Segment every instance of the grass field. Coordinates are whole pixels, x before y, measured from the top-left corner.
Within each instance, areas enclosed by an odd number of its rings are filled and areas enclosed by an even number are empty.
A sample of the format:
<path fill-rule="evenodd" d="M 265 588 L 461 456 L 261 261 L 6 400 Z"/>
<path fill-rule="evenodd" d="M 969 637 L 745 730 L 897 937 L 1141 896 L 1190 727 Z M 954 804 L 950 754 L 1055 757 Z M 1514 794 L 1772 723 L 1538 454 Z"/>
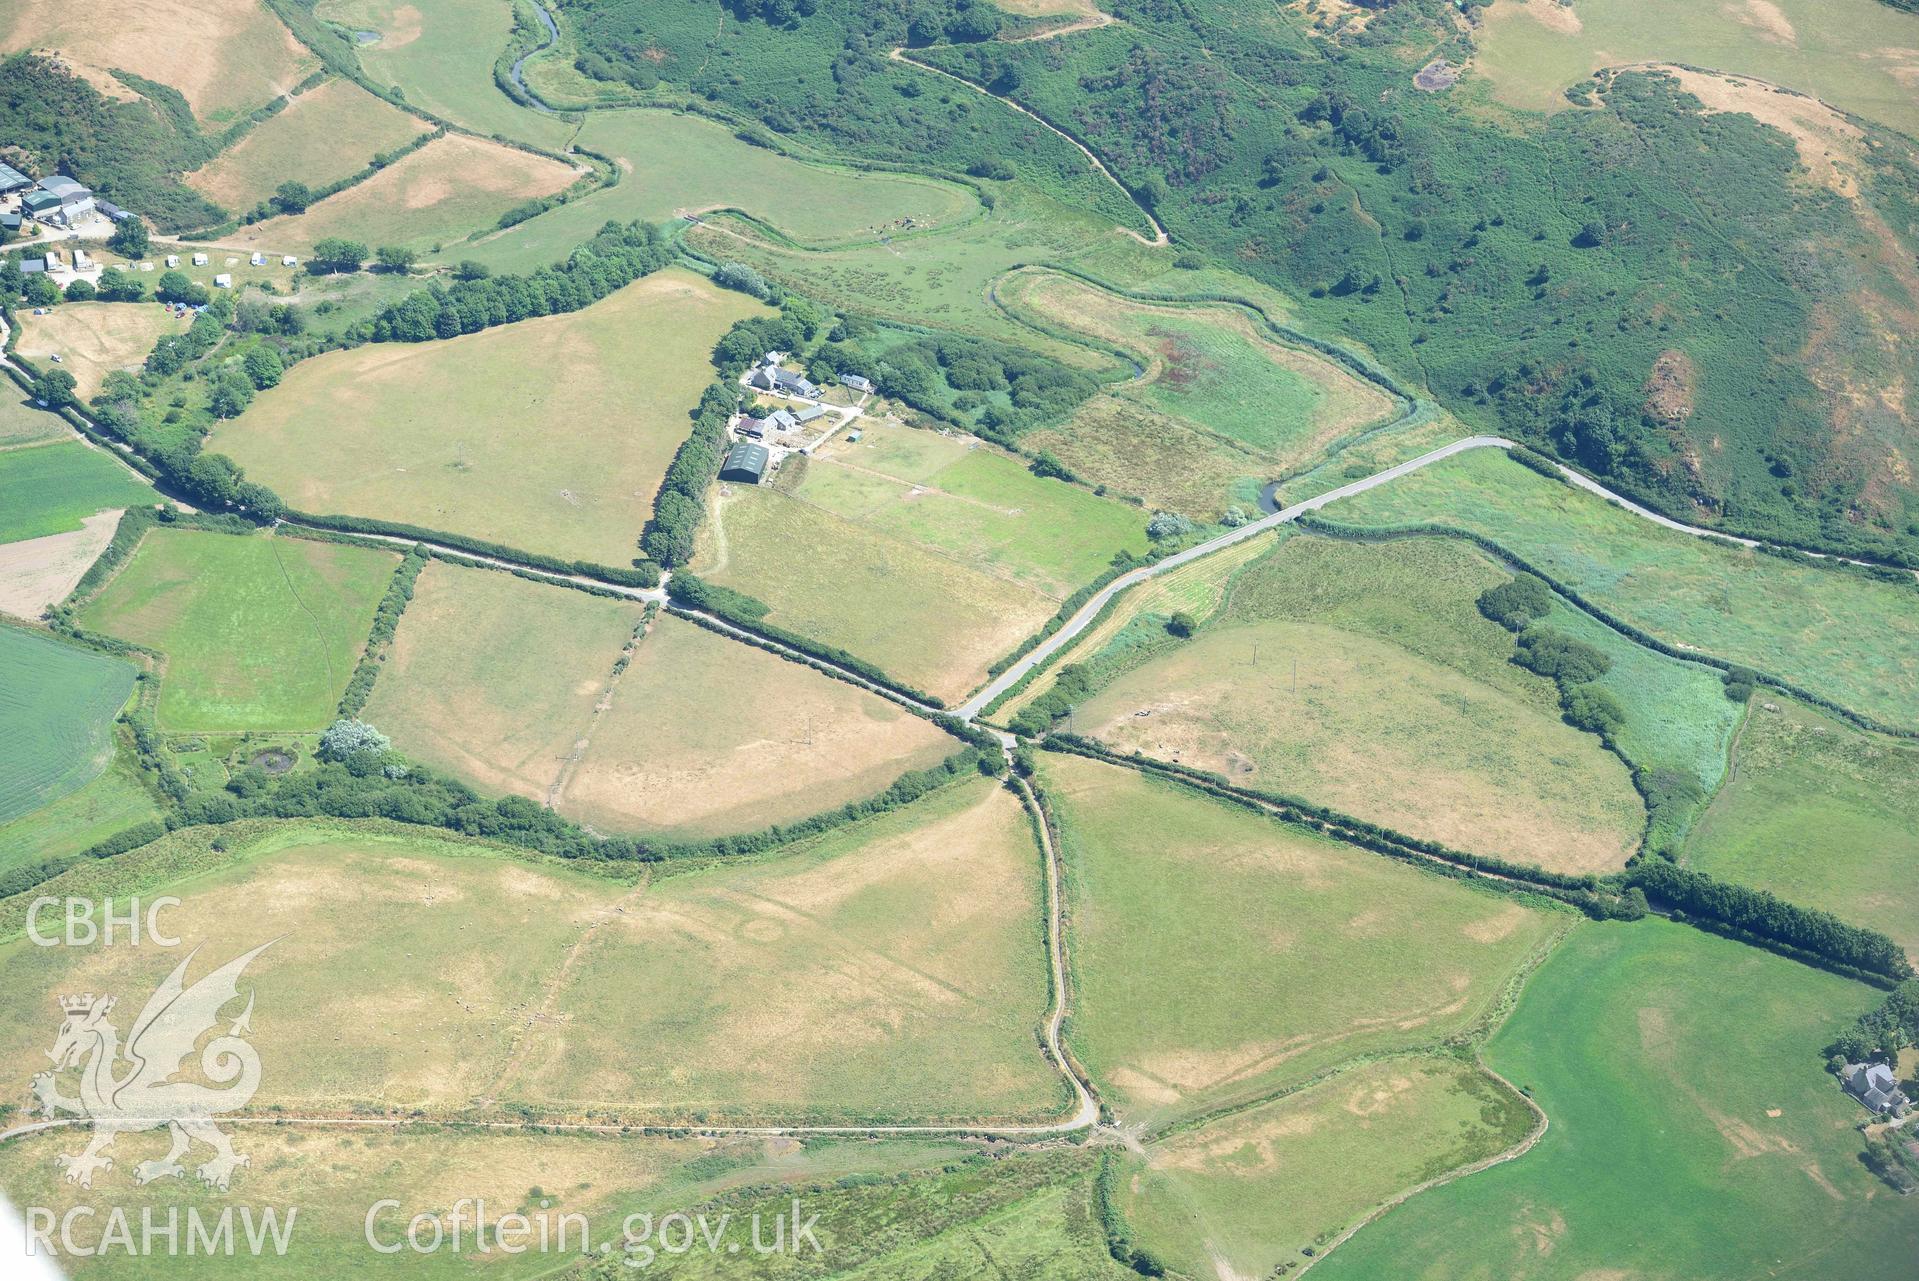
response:
<path fill-rule="evenodd" d="M 571 247 L 591 237 L 605 221 L 668 220 L 685 211 L 703 211 L 723 206 L 739 208 L 809 245 L 877 237 L 909 220 L 915 228 L 950 225 L 974 214 L 980 209 L 974 193 L 958 185 L 912 175 L 861 171 L 808 164 L 742 141 L 721 124 L 699 117 L 648 109 L 589 112 L 577 145 L 616 160 L 623 173 L 617 185 L 539 216 L 460 251 L 500 270 L 525 270 L 563 258 Z"/>
<path fill-rule="evenodd" d="M 605 697 L 615 662 L 643 616 L 640 604 L 529 582 L 505 573 L 433 563 L 424 569 L 362 717 L 389 733 L 398 749 L 435 768 L 448 770 L 489 793 L 512 793 L 548 804 L 562 768 L 594 721 L 594 707 Z"/>
<path fill-rule="evenodd" d="M 200 119 L 223 124 L 289 90 L 314 68 L 316 61 L 264 5 L 245 0 L 143 0 L 137 5 L 117 6 L 113 21 L 102 21 L 88 9 L 46 0 L 19 0 L 0 13 L 0 50 L 53 49 L 79 74 L 111 96 L 131 97 L 132 91 L 111 77 L 110 69 L 124 69 L 177 88 Z"/>
<path fill-rule="evenodd" d="M 1913 85 L 1919 74 L 1919 15 L 1900 12 L 1876 0 L 1677 0 L 1661 6 L 1657 22 L 1646 22 L 1643 7 L 1630 0 L 1579 0 L 1578 6 L 1561 6 L 1554 0 L 1495 0 L 1482 17 L 1474 68 L 1489 79 L 1499 99 L 1527 109 L 1552 110 L 1568 106 L 1562 91 L 1597 68 L 1646 61 L 1673 62 L 1760 77 L 1823 99 L 1843 109 L 1911 134 L 1919 124 Z"/>
<path fill-rule="evenodd" d="M 85 628 L 154 648 L 167 656 L 156 718 L 163 729 L 186 731 L 257 730 L 318 730 L 330 722 L 398 558 L 394 553 L 269 535 L 242 536 L 156 528 L 112 581 L 79 611 Z"/>
<path fill-rule="evenodd" d="M 373 246 L 404 246 L 429 254 L 468 235 L 492 229 L 502 214 L 528 200 L 561 192 L 579 175 L 574 169 L 558 161 L 467 135 L 449 134 L 421 147 L 372 177 L 295 215 L 283 215 L 238 229 L 229 239 L 245 246 L 306 256 L 318 240 L 342 236 Z"/>
<path fill-rule="evenodd" d="M 0 877 L 18 868 L 69 861 L 97 842 L 159 816 L 160 809 L 141 781 L 136 767 L 118 754 L 103 772 L 76 790 L 9 821 L 0 822 Z"/>
<path fill-rule="evenodd" d="M 242 828 L 185 829 L 135 857 L 159 865 L 171 857 L 200 865 L 192 879 L 159 882 L 183 901 L 168 912 L 167 927 L 201 949 L 194 975 L 274 939 L 246 974 L 258 991 L 253 1040 L 269 1069 L 255 1104 L 324 1107 L 360 1102 L 427 1108 L 462 1107 L 489 1088 L 567 947 L 618 898 L 622 887 L 554 862 L 506 857 L 497 851 L 398 827 L 393 834 L 317 823 L 261 823 Z M 131 1019 L 143 998 L 183 956 L 148 948 L 45 949 L 20 940 L 0 948 L 0 1056 L 24 1081 L 55 1027 L 51 992 L 119 993 Z M 130 893 L 131 868 L 87 867 L 90 874 L 123 878 L 113 893 Z M 223 853 L 207 848 L 216 835 L 228 846 Z"/>
<path fill-rule="evenodd" d="M 438 343 L 377 344 L 303 361 L 242 417 L 222 425 L 208 445 L 227 454 L 301 510 L 369 516 L 473 535 L 538 552 L 622 564 L 631 559 L 666 467 L 689 429 L 686 416 L 710 378 L 709 349 L 734 321 L 764 310 L 745 295 L 717 289 L 693 273 L 673 268 L 645 278 L 583 311 L 510 325 Z"/>
<path fill-rule="evenodd" d="M 1686 862 L 1719 878 L 1768 890 L 1795 903 L 1825 909 L 1850 922 L 1885 931 L 1915 956 L 1919 956 L 1919 801 L 1911 784 L 1919 775 L 1919 746 L 1863 732 L 1789 699 L 1761 693 L 1740 738 L 1733 773 L 1698 826 L 1686 851 Z"/>
<path fill-rule="evenodd" d="M 1324 1278 L 1534 1281 L 1615 1276 L 1673 1276 L 1703 1281 L 1764 1276 L 1900 1276 L 1908 1273 L 1919 1228 L 1919 1203 L 1892 1195 L 1858 1161 L 1862 1141 L 1852 1128 L 1865 1114 L 1824 1071 L 1817 1048 L 1882 994 L 1757 949 L 1660 920 L 1580 929 L 1531 979 L 1515 1013 L 1488 1045 L 1487 1063 L 1531 1095 L 1552 1120 L 1548 1131 L 1528 1156 L 1421 1195 L 1357 1234 L 1322 1264 Z"/>
<path fill-rule="evenodd" d="M 357 46 L 359 60 L 373 81 L 400 86 L 409 102 L 487 135 L 501 135 L 558 151 L 574 132 L 571 122 L 518 105 L 496 86 L 492 66 L 508 43 L 513 27 L 512 0 L 323 0 L 315 6 L 316 17 L 354 31 L 377 32 L 379 39 Z"/>
<path fill-rule="evenodd" d="M 269 196 L 285 181 L 299 181 L 316 190 L 365 168 L 375 155 L 392 150 L 430 127 L 365 91 L 351 81 L 335 78 L 295 98 L 287 107 L 246 134 L 239 142 L 187 177 L 188 185 L 215 202 L 237 212 L 247 211 Z"/>
<path fill-rule="evenodd" d="M 1015 274 L 999 286 L 1000 300 L 1057 328 L 1071 329 L 1130 353 L 1143 372 L 1113 394 L 1129 408 L 1153 415 L 1137 425 L 1149 455 L 1199 439 L 1202 471 L 1226 469 L 1236 478 L 1228 493 L 1243 503 L 1264 481 L 1298 470 L 1339 441 L 1393 416 L 1395 403 L 1384 391 L 1349 374 L 1321 356 L 1275 342 L 1246 310 L 1225 305 L 1170 305 L 1135 301 L 1062 274 L 1034 271 Z M 1132 493 L 1145 470 L 1110 406 L 1052 433 L 1062 457 L 1089 478 Z M 1214 493 L 1207 514 L 1226 504 L 1228 494 Z"/>
<path fill-rule="evenodd" d="M 1457 848 L 1573 873 L 1616 870 L 1635 848 L 1645 813 L 1623 764 L 1596 737 L 1563 724 L 1551 684 L 1511 665 L 1512 637 L 1474 608 L 1476 596 L 1508 575 L 1467 545 L 1433 540 L 1362 544 L 1296 536 L 1238 575 L 1224 612 L 1192 641 L 1127 671 L 1076 711 L 1075 727 L 1115 747 L 1228 775 L 1241 786 L 1304 798 Z"/>
<path fill-rule="evenodd" d="M 1037 478 L 1010 457 L 981 443 L 905 428 L 872 426 L 858 443 L 835 442 L 810 460 L 791 460 L 775 488 L 723 494 L 704 533 L 694 571 L 755 596 L 772 606 L 771 621 L 846 649 L 898 677 L 948 699 L 984 680 L 988 665 L 1028 636 L 1078 587 L 1098 576 L 1119 549 L 1139 553 L 1147 547 L 1143 512 L 1064 483 Z"/>
<path fill-rule="evenodd" d="M 157 501 L 155 491 L 109 453 L 74 439 L 0 452 L 0 544 L 81 530 L 86 519 L 102 511 Z"/>
<path fill-rule="evenodd" d="M 641 644 L 557 789 L 559 811 L 599 829 L 701 838 L 791 821 L 877 794 L 908 770 L 930 767 L 960 747 L 950 736 L 883 699 L 756 648 L 662 615 Z"/>
<path fill-rule="evenodd" d="M 1041 873 L 1030 823 L 1015 798 L 990 782 L 978 780 L 941 790 L 907 807 L 825 835 L 774 857 L 668 877 L 629 897 L 582 945 L 529 1035 L 523 1067 L 501 1083 L 502 1100 L 561 1100 L 655 1117 L 930 1120 L 1053 1115 L 1065 1108 L 1063 1087 L 1041 1056 L 1036 1030 L 1048 1002 L 1041 910 Z"/>
<path fill-rule="evenodd" d="M 1069 946 L 1075 974 L 1070 1041 L 1123 1121 L 1154 1125 L 1228 1104 L 1250 1102 L 1356 1056 L 1438 1042 L 1469 1027 L 1493 1008 L 1510 977 L 1555 928 L 1559 918 L 1328 840 L 1127 770 L 1074 757 L 1044 756 L 1041 777 L 1059 822 L 1068 869 Z"/>
<path fill-rule="evenodd" d="M 72 429 L 55 414 L 38 408 L 29 400 L 18 394 L 18 388 L 0 388 L 0 398 L 0 450 L 68 438 Z"/>
<path fill-rule="evenodd" d="M 1911 586 L 1879 583 L 1845 572 L 1802 566 L 1719 542 L 1666 530 L 1585 492 L 1539 475 L 1492 450 L 1477 450 L 1451 458 L 1326 509 L 1333 521 L 1364 525 L 1435 522 L 1478 532 L 1564 582 L 1597 605 L 1664 640 L 1775 673 L 1853 709 L 1895 724 L 1919 728 L 1919 595 Z"/>
<path fill-rule="evenodd" d="M 1522 1099 L 1476 1068 L 1446 1056 L 1389 1059 L 1366 1065 L 1265 1105 L 1178 1133 L 1149 1147 L 1143 1167 L 1131 1166 L 1120 1206 L 1140 1245 L 1186 1276 L 1268 1276 L 1283 1263 L 1299 1268 L 1349 1225 L 1397 1194 L 1512 1148 L 1526 1138 L 1537 1121 Z"/>
<path fill-rule="evenodd" d="M 77 393 L 83 400 L 97 393 L 106 375 L 118 369 L 138 369 L 162 335 L 184 332 L 191 318 L 173 317 L 159 303 L 79 302 L 55 305 L 43 316 L 19 315 L 20 335 L 17 347 L 18 353 L 48 369 L 50 356 L 60 355 L 63 367 L 75 376 Z"/>
<path fill-rule="evenodd" d="M 81 789 L 105 770 L 113 755 L 112 722 L 132 691 L 136 671 L 125 662 L 16 628 L 0 626 L 0 722 L 7 730 L 0 738 L 0 823 L 8 822 Z"/>

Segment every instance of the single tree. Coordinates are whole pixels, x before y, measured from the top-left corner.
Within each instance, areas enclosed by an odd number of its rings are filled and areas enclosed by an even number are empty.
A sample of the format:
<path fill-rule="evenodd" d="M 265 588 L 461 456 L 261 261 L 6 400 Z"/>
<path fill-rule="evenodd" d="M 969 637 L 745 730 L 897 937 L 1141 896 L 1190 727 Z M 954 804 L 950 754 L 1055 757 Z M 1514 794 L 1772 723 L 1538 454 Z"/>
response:
<path fill-rule="evenodd" d="M 139 216 L 130 216 L 118 224 L 108 241 L 108 248 L 125 258 L 136 259 L 146 256 L 150 250 L 149 231 L 144 221 Z"/>

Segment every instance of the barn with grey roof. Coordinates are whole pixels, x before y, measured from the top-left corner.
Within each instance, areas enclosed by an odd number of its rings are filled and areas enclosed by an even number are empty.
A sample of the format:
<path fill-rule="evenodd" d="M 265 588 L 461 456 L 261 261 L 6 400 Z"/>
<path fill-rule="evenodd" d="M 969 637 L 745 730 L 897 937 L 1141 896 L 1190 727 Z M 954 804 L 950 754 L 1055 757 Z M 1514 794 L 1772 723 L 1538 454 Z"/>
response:
<path fill-rule="evenodd" d="M 734 445 L 726 457 L 719 474 L 719 479 L 728 482 L 755 484 L 761 483 L 770 461 L 770 453 L 765 446 L 743 441 Z"/>

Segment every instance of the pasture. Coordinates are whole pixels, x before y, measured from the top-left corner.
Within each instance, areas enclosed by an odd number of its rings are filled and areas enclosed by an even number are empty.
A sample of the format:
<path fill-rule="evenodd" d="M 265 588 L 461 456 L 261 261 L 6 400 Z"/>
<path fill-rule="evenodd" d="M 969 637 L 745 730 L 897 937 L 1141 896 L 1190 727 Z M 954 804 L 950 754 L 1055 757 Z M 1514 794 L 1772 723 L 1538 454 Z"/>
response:
<path fill-rule="evenodd" d="M 107 374 L 120 369 L 138 370 L 161 336 L 185 332 L 192 317 L 173 316 L 159 303 L 95 302 L 63 303 L 50 308 L 45 316 L 19 315 L 18 353 L 47 369 L 52 355 L 60 355 L 63 367 L 75 377 L 77 394 L 83 401 L 97 393 Z"/>
<path fill-rule="evenodd" d="M 113 757 L 113 721 L 133 690 L 135 668 L 123 661 L 14 627 L 0 627 L 0 722 L 7 730 L 0 738 L 0 823 L 9 822 L 78 790 L 101 775 Z"/>
<path fill-rule="evenodd" d="M 1536 1124 L 1535 1114 L 1519 1097 L 1476 1068 L 1450 1057 L 1390 1058 L 1354 1068 L 1294 1094 L 1171 1136 L 1147 1148 L 1145 1161 L 1130 1166 L 1120 1207 L 1139 1244 L 1186 1276 L 1270 1276 L 1280 1265 L 1303 1266 L 1342 1231 L 1389 1198 L 1521 1144 Z"/>
<path fill-rule="evenodd" d="M 574 130 L 569 121 L 519 105 L 499 89 L 493 78 L 493 66 L 509 42 L 514 26 L 511 0 L 322 0 L 314 6 L 317 17 L 351 31 L 375 33 L 378 37 L 355 47 L 359 60 L 371 79 L 401 88 L 409 102 L 486 135 L 500 135 L 554 150 L 564 147 Z"/>
<path fill-rule="evenodd" d="M 1511 634 L 1478 614 L 1474 598 L 1507 575 L 1471 546 L 1434 540 L 1360 544 L 1305 536 L 1288 539 L 1236 577 L 1225 610 L 1194 639 L 1126 671 L 1076 711 L 1075 726 L 1112 747 L 1227 775 L 1236 785 L 1310 800 L 1456 848 L 1573 874 L 1617 870 L 1636 846 L 1645 814 L 1625 766 L 1596 737 L 1562 723 L 1551 683 L 1511 665 Z"/>
<path fill-rule="evenodd" d="M 125 756 L 116 754 L 105 770 L 79 788 L 9 821 L 0 821 L 0 878 L 18 868 L 71 861 L 92 845 L 160 815 L 159 806 L 144 785 L 138 769 Z"/>
<path fill-rule="evenodd" d="M 0 451 L 0 545 L 84 530 L 88 519 L 106 510 L 156 502 L 158 495 L 143 479 L 106 451 L 73 438 L 26 448 Z"/>
<path fill-rule="evenodd" d="M 297 214 L 274 217 L 236 230 L 230 240 L 275 254 L 291 252 L 306 256 L 318 240 L 341 236 L 374 246 L 408 246 L 423 253 L 438 251 L 441 246 L 494 227 L 502 214 L 526 201 L 560 192 L 580 174 L 560 161 L 466 135 L 448 134 L 424 145 L 368 179 Z"/>
<path fill-rule="evenodd" d="M 525 1053 L 497 1091 L 505 1102 L 559 1102 L 654 1119 L 905 1121 L 1051 1117 L 1066 1108 L 1065 1088 L 1043 1060 L 1036 1033 L 1048 1002 L 1039 855 L 1027 815 L 1011 793 L 977 778 L 772 855 L 656 878 L 585 938 L 530 1030 Z"/>
<path fill-rule="evenodd" d="M 1521 1281 L 1618 1275 L 1681 1276 L 1703 1281 L 1773 1275 L 1898 1276 L 1909 1270 L 1912 1242 L 1919 1237 L 1919 1203 L 1892 1195 L 1860 1164 L 1861 1139 L 1852 1127 L 1866 1115 L 1823 1069 L 1818 1048 L 1857 1014 L 1879 1003 L 1882 993 L 1754 948 L 1665 921 L 1650 919 L 1635 924 L 1587 926 L 1568 939 L 1530 980 L 1513 1015 L 1485 1048 L 1487 1065 L 1530 1094 L 1552 1120 L 1547 1133 L 1526 1156 L 1418 1196 L 1361 1231 L 1319 1265 L 1325 1280 Z"/>
<path fill-rule="evenodd" d="M 1074 978 L 1069 1040 L 1123 1122 L 1155 1127 L 1231 1104 L 1250 1103 L 1358 1056 L 1436 1043 L 1470 1029 L 1493 1010 L 1512 975 L 1561 927 L 1562 917 L 1326 839 L 1124 768 L 1048 753 L 1040 774 L 1060 830 L 1068 874 L 1068 943 Z"/>
<path fill-rule="evenodd" d="M 69 438 L 72 429 L 57 415 L 39 408 L 20 393 L 17 387 L 0 388 L 0 431 L 0 450 Z"/>
<path fill-rule="evenodd" d="M 267 1069 L 255 1106 L 344 1107 L 359 1104 L 440 1110 L 463 1108 L 490 1089 L 570 946 L 618 899 L 622 887 L 559 862 L 506 855 L 497 849 L 404 828 L 315 822 L 256 823 L 181 830 L 136 853 L 72 869 L 41 892 L 110 895 L 172 893 L 183 901 L 168 913 L 167 926 L 198 952 L 193 976 L 272 941 L 246 973 L 257 994 L 252 1038 Z M 120 993 L 128 1017 L 185 954 L 150 947 L 40 948 L 21 938 L 0 947 L 0 1062 L 25 1081 L 56 1026 L 52 992 Z"/>
<path fill-rule="evenodd" d="M 176 88 L 203 123 L 224 124 L 290 90 L 318 64 L 267 7 L 252 0 L 142 0 L 137 4 L 116 6 L 109 22 L 92 8 L 45 0 L 18 0 L 0 13 L 0 52 L 52 49 L 80 75 L 110 97 L 131 98 L 134 92 L 111 76 L 112 69 L 125 69 Z"/>
<path fill-rule="evenodd" d="M 752 595 L 771 607 L 767 621 L 846 650 L 900 680 L 952 700 L 981 682 L 991 661 L 1008 652 L 1056 611 L 1058 603 L 1031 587 L 956 563 L 912 542 L 891 538 L 777 489 L 720 490 L 691 568 L 701 577 Z"/>
<path fill-rule="evenodd" d="M 671 268 L 640 280 L 588 308 L 439 342 L 374 344 L 303 361 L 240 418 L 221 424 L 208 442 L 302 510 L 373 517 L 475 536 L 538 552 L 622 565 L 631 559 L 667 465 L 689 429 L 687 415 L 711 377 L 710 347 L 737 320 L 764 312 L 762 305 L 739 293 L 719 290 L 692 272 Z"/>
<path fill-rule="evenodd" d="M 394 150 L 430 127 L 347 80 L 334 78 L 292 99 L 283 110 L 254 128 L 231 147 L 186 177 L 188 185 L 229 210 L 243 213 L 267 198 L 284 182 L 298 181 L 315 190 L 347 177 L 365 167 L 375 155 Z"/>
<path fill-rule="evenodd" d="M 559 776 L 595 722 L 595 707 L 607 697 L 615 662 L 643 616 L 640 604 L 530 582 L 499 571 L 461 568 L 435 562 L 423 569 L 362 717 L 392 737 L 396 748 L 432 767 L 452 773 L 486 792 L 517 794 L 546 805 L 553 800 Z"/>
<path fill-rule="evenodd" d="M 1325 509 L 1331 521 L 1370 526 L 1434 522 L 1476 532 L 1515 553 L 1609 612 L 1674 646 L 1692 648 L 1776 674 L 1854 710 L 1900 726 L 1919 727 L 1919 594 L 1912 585 L 1879 582 L 1839 570 L 1800 565 L 1728 544 L 1663 529 L 1596 496 L 1531 471 L 1494 450 L 1477 450 L 1453 457 Z"/>
<path fill-rule="evenodd" d="M 163 729 L 181 731 L 311 731 L 329 724 L 398 560 L 396 553 L 266 534 L 251 537 L 157 527 L 105 587 L 78 611 L 85 628 L 159 650 L 166 658 L 155 719 Z"/>
<path fill-rule="evenodd" d="M 878 794 L 906 771 L 930 767 L 960 747 L 950 736 L 891 702 L 796 663 L 664 614 L 637 648 L 599 717 L 555 785 L 555 809 L 598 830 L 655 833 L 667 838 L 703 838 L 789 822 Z"/>
<path fill-rule="evenodd" d="M 607 221 L 666 221 L 683 213 L 738 207 L 796 240 L 815 245 L 878 237 L 909 222 L 916 229 L 948 226 L 975 215 L 980 207 L 974 193 L 959 185 L 917 175 L 857 170 L 804 162 L 739 140 L 727 127 L 701 117 L 651 109 L 589 112 L 576 144 L 597 154 L 611 156 L 622 169 L 619 184 L 490 236 L 459 252 L 501 270 L 528 270 L 563 258 L 573 246 L 589 238 Z"/>
<path fill-rule="evenodd" d="M 1495 98 L 1519 108 L 1547 111 L 1568 107 L 1562 91 L 1600 67 L 1646 62 L 1678 63 L 1762 78 L 1824 100 L 1840 108 L 1908 133 L 1919 127 L 1913 84 L 1919 76 L 1919 17 L 1874 0 L 1676 0 L 1661 6 L 1657 22 L 1646 22 L 1644 8 L 1630 0 L 1580 0 L 1576 8 L 1550 0 L 1497 0 L 1482 13 L 1472 67 L 1490 82 Z"/>
<path fill-rule="evenodd" d="M 1858 730 L 1791 699 L 1760 693 L 1739 738 L 1732 773 L 1700 821 L 1685 852 L 1686 863 L 1721 879 L 1768 890 L 1794 903 L 1829 911 L 1851 923 L 1884 931 L 1914 956 L 1919 956 L 1919 806 L 1912 784 L 1919 775 L 1919 745 Z"/>

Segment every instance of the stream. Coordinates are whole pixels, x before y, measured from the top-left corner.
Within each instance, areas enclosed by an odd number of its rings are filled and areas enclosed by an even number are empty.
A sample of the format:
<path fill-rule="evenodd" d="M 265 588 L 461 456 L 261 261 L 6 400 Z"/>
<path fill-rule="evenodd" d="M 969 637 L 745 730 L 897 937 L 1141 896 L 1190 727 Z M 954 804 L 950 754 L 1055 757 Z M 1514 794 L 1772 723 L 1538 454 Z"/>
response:
<path fill-rule="evenodd" d="M 546 114 L 555 114 L 554 110 L 528 87 L 523 77 L 523 66 L 530 58 L 551 48 L 558 42 L 559 34 L 554 18 L 544 5 L 537 0 L 533 0 L 532 6 L 546 32 L 546 43 L 521 55 L 513 64 L 510 71 L 510 79 L 533 108 Z"/>

